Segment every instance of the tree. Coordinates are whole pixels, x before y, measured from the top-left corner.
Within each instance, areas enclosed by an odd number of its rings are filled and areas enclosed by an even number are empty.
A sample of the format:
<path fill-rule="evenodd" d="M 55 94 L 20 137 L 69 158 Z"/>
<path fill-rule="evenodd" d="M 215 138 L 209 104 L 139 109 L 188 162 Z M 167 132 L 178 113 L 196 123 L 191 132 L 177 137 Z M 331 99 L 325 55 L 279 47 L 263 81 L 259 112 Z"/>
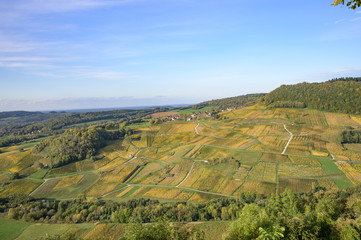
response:
<path fill-rule="evenodd" d="M 256 239 L 258 240 L 279 240 L 283 238 L 284 237 L 283 232 L 285 231 L 285 227 L 273 226 L 272 230 L 268 231 L 264 229 L 261 226 L 259 229 L 260 236 Z"/>
<path fill-rule="evenodd" d="M 346 3 L 347 6 L 352 9 L 357 9 L 355 8 L 361 7 L 361 0 L 347 0 Z M 331 5 L 335 5 L 336 6 L 340 4 L 344 5 L 345 4 L 345 0 L 337 0 Z"/>

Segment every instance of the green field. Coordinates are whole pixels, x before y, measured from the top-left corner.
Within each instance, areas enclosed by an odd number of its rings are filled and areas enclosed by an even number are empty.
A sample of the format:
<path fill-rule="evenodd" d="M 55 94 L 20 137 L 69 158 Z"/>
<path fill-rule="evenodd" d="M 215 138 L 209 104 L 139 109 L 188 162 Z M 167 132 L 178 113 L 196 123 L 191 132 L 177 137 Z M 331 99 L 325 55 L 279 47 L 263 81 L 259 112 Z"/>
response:
<path fill-rule="evenodd" d="M 125 230 L 128 226 L 127 224 L 95 224 L 91 223 L 71 224 L 54 224 L 26 223 L 21 221 L 9 220 L 4 218 L 0 218 L 0 231 L 2 240 L 34 240 L 49 236 L 55 236 L 64 237 L 68 234 L 72 234 L 78 239 L 118 239 L 122 237 Z M 205 233 L 205 239 L 214 240 L 221 240 L 223 235 L 232 222 L 227 221 L 209 221 L 211 222 L 176 224 L 181 227 L 195 227 Z"/>
<path fill-rule="evenodd" d="M 4 218 L 0 218 L 0 227 L 1 239 L 4 240 L 10 240 L 15 239 L 20 235 L 21 235 L 24 230 L 28 228 L 31 224 L 24 222 L 20 221 L 10 220 Z"/>

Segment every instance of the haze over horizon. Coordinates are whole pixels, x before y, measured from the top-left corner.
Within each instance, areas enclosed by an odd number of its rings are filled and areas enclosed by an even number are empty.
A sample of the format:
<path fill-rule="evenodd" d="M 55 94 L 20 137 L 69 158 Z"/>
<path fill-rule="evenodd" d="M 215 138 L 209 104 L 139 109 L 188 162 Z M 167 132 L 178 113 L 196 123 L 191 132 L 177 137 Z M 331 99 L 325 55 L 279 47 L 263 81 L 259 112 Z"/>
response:
<path fill-rule="evenodd" d="M 268 92 L 283 84 L 294 84 L 300 82 L 318 82 L 337 77 L 361 77 L 361 49 L 357 47 L 361 37 L 361 11 L 338 6 L 329 6 L 333 1 L 318 1 L 310 3 L 304 1 L 228 0 L 224 1 L 184 0 L 120 0 L 116 1 L 86 0 L 69 1 L 61 0 L 22 0 L 16 1 L 4 0 L 0 6 L 0 79 L 1 86 L 0 111 L 21 110 L 49 110 L 91 108 L 104 108 L 196 103 L 202 101 L 251 93 Z"/>

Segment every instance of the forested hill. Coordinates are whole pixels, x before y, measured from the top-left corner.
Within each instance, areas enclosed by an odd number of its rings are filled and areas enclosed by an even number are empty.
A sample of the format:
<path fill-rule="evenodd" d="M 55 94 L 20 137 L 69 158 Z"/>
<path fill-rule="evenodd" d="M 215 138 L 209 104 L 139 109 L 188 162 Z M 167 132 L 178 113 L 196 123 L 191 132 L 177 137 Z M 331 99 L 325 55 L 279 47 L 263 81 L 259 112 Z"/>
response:
<path fill-rule="evenodd" d="M 193 109 L 198 109 L 206 107 L 218 107 L 221 109 L 223 109 L 234 106 L 247 105 L 252 105 L 258 102 L 258 100 L 259 100 L 267 94 L 263 93 L 258 93 L 256 94 L 250 94 L 233 97 L 219 99 L 207 101 L 197 104 L 192 106 Z"/>
<path fill-rule="evenodd" d="M 361 114 L 361 85 L 360 78 L 343 78 L 341 79 L 335 79 L 321 83 L 306 83 L 306 82 L 294 85 L 283 85 L 269 93 L 263 98 L 267 106 L 274 107 L 304 107 L 328 111 L 335 112 Z"/>
<path fill-rule="evenodd" d="M 8 112 L 0 112 L 0 119 L 12 117 L 12 118 L 17 117 L 24 117 L 36 115 L 40 115 L 43 113 L 39 112 L 35 112 L 19 111 L 10 111 Z"/>

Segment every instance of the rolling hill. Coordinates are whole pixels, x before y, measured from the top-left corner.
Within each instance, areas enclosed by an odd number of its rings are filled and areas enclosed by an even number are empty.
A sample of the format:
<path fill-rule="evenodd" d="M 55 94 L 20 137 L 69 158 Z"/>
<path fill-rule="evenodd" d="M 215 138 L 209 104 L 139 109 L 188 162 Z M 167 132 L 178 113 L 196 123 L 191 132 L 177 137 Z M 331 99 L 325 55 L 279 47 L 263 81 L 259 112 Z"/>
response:
<path fill-rule="evenodd" d="M 19 209 L 25 204 L 30 209 L 40 208 L 40 201 L 47 201 L 43 216 L 19 210 L 9 212 L 14 219 L 19 219 L 20 211 L 24 219 L 28 217 L 40 222 L 47 221 L 53 223 L 65 222 L 72 223 L 100 221 L 127 223 L 136 220 L 136 216 L 142 216 L 140 222 L 151 222 L 166 214 L 165 209 L 172 213 L 166 217 L 172 221 L 189 221 L 232 220 L 237 219 L 235 213 L 248 203 L 264 203 L 272 193 L 287 197 L 291 189 L 300 198 L 323 196 L 322 191 L 346 191 L 361 184 L 361 146 L 360 141 L 361 116 L 356 114 L 357 110 L 345 110 L 346 114 L 322 110 L 327 92 L 331 95 L 328 107 L 335 111 L 343 105 L 353 107 L 360 99 L 353 100 L 348 96 L 336 98 L 338 91 L 332 93 L 336 88 L 345 89 L 354 97 L 358 96 L 358 81 L 350 80 L 341 81 L 336 80 L 323 83 L 301 84 L 281 87 L 268 94 L 246 95 L 244 102 L 254 102 L 248 106 L 230 110 L 214 110 L 212 115 L 207 113 L 210 107 L 234 105 L 240 98 L 231 98 L 198 105 L 198 111 L 181 116 L 182 110 L 172 109 L 173 113 L 149 111 L 116 113 L 106 112 L 114 122 L 93 122 L 93 116 L 89 119 L 94 126 L 79 125 L 77 119 L 74 125 L 66 125 L 69 129 L 53 136 L 0 148 L 0 197 L 6 206 L 20 194 Z M 87 234 L 99 227 L 84 225 Z M 62 225 L 62 234 L 75 226 Z M 67 213 L 60 210 L 63 203 L 68 207 Z M 63 116 L 59 119 L 73 119 L 74 116 Z M 30 230 L 32 226 L 18 224 L 22 227 Z M 304 108 L 297 108 L 299 103 L 305 103 Z M 102 116 L 94 113 L 95 121 Z M 44 122 L 59 122 L 55 119 Z M 113 228 L 111 224 L 103 228 Z M 154 121 L 154 116 L 160 120 Z"/>
<path fill-rule="evenodd" d="M 361 83 L 360 78 L 340 78 L 338 79 L 334 79 L 326 82 L 318 83 L 301 83 L 294 85 L 283 85 L 269 93 L 264 98 L 264 103 L 270 107 L 304 107 L 326 111 L 344 113 L 361 114 Z"/>

